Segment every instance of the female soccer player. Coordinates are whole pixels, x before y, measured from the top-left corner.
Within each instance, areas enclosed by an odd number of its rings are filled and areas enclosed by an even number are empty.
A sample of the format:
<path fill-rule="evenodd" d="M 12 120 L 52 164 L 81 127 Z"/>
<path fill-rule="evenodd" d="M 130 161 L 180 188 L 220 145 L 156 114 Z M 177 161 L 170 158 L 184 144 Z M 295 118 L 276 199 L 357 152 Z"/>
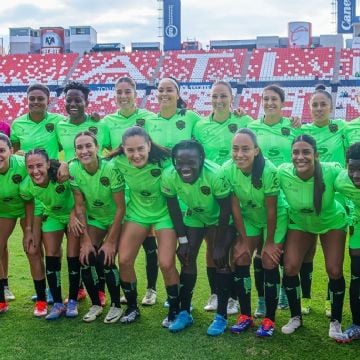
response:
<path fill-rule="evenodd" d="M 96 136 L 99 146 L 100 154 L 103 148 L 109 148 L 110 146 L 109 130 L 103 121 L 94 121 L 86 112 L 89 102 L 88 98 L 90 90 L 87 86 L 81 83 L 73 81 L 68 83 L 65 87 L 63 91 L 65 94 L 65 109 L 69 116 L 68 118 L 59 121 L 56 126 L 56 132 L 58 141 L 64 152 L 65 161 L 69 161 L 75 157 L 74 140 L 75 137 L 79 132 L 87 130 L 94 133 Z"/>
<path fill-rule="evenodd" d="M 349 293 L 350 301 L 350 306 L 352 314 L 352 324 L 345 330 L 343 335 L 337 338 L 338 341 L 346 342 L 360 339 L 360 259 L 360 142 L 356 142 L 350 146 L 346 154 L 347 170 L 343 170 L 338 176 L 335 181 L 335 189 L 353 202 L 354 207 L 351 214 L 350 233 L 349 250 L 351 262 L 351 277 Z"/>
<path fill-rule="evenodd" d="M 168 207 L 179 241 L 177 253 L 182 266 L 180 277 L 180 312 L 173 323 L 169 327 L 170 332 L 178 332 L 193 324 L 193 319 L 190 313 L 190 307 L 192 295 L 196 283 L 197 273 L 196 260 L 203 238 L 208 238 L 208 242 L 213 247 L 214 261 L 217 266 L 216 282 L 218 295 L 218 308 L 214 320 L 208 329 L 206 334 L 214 336 L 222 334 L 227 328 L 227 305 L 231 284 L 231 270 L 229 264 L 229 250 L 235 235 L 234 229 L 229 226 L 230 210 L 230 196 L 229 185 L 221 174 L 221 169 L 214 163 L 206 160 L 203 146 L 194 140 L 182 141 L 173 148 L 172 153 L 173 167 L 168 168 L 162 176 L 162 190 L 167 198 Z M 178 197 L 187 207 L 184 218 L 181 212 Z"/>
<path fill-rule="evenodd" d="M 282 111 L 285 100 L 285 93 L 283 89 L 277 85 L 273 84 L 263 88 L 262 99 L 262 104 L 264 112 L 263 117 L 250 123 L 248 128 L 255 132 L 259 146 L 262 152 L 267 159 L 271 160 L 276 167 L 283 163 L 291 161 L 291 144 L 295 137 L 300 134 L 297 127 L 301 125 L 301 122 L 292 118 L 283 117 Z M 264 316 L 266 311 L 264 297 L 264 273 L 262 268 L 261 251 L 259 248 L 254 259 L 254 272 L 255 282 L 259 298 L 257 307 L 254 314 L 255 318 Z M 284 309 L 288 308 L 287 298 L 284 289 L 281 287 L 279 297 L 279 308 Z"/>
<path fill-rule="evenodd" d="M 24 203 L 20 196 L 20 183 L 27 176 L 24 157 L 12 154 L 13 150 L 9 138 L 4 134 L 0 134 L 0 229 L 0 306 L 0 312 L 7 312 L 8 306 L 4 298 L 4 280 L 6 273 L 4 270 L 3 255 L 7 247 L 7 242 L 15 227 L 18 218 L 21 218 L 20 222 L 24 235 L 32 229 L 31 225 L 25 225 L 24 216 Z M 24 237 L 23 246 L 24 250 L 28 258 L 37 296 L 37 302 L 35 303 L 34 316 L 45 316 L 47 313 L 47 308 L 45 292 L 46 285 L 44 272 L 39 243 L 39 232 L 29 241 Z"/>
<path fill-rule="evenodd" d="M 206 158 L 220 165 L 231 158 L 231 142 L 235 132 L 239 129 L 246 127 L 253 119 L 246 115 L 239 117 L 232 112 L 232 108 L 233 98 L 231 86 L 228 82 L 220 80 L 214 83 L 211 89 L 211 98 L 213 111 L 208 117 L 204 118 L 197 122 L 194 128 L 194 138 L 201 143 L 204 148 Z M 207 247 L 206 257 L 207 261 L 207 271 L 211 293 L 210 297 L 204 309 L 208 311 L 215 311 L 217 308 L 217 298 L 215 284 L 216 268 L 213 262 L 210 249 Z M 229 299 L 227 311 L 228 315 L 238 313 L 238 304 L 236 300 L 236 291 L 232 291 L 231 296 Z"/>
<path fill-rule="evenodd" d="M 311 135 L 316 141 L 320 161 L 334 161 L 340 163 L 342 167 L 345 167 L 345 150 L 348 145 L 347 132 L 348 125 L 345 121 L 340 119 L 332 120 L 330 118 L 333 107 L 332 96 L 326 90 L 325 86 L 321 84 L 316 87 L 310 99 L 310 107 L 312 122 L 308 124 L 304 124 L 301 129 L 301 133 Z M 311 292 L 313 263 L 316 247 L 314 247 L 313 252 L 310 252 L 304 261 L 301 271 L 302 290 L 302 294 L 304 305 L 302 309 L 304 314 L 308 314 L 311 307 L 311 300 L 310 302 Z M 325 311 L 328 316 L 331 316 L 329 293 L 325 306 Z M 337 194 L 336 199 L 345 205 L 345 199 Z"/>
<path fill-rule="evenodd" d="M 69 169 L 72 180 L 70 180 L 74 196 L 76 217 L 83 226 L 83 234 L 79 234 L 72 225 L 71 230 L 76 235 L 80 235 L 80 250 L 81 276 L 92 302 L 92 306 L 82 319 L 86 322 L 92 322 L 102 313 L 102 309 L 99 297 L 98 278 L 96 268 L 103 268 L 106 282 L 111 298 L 111 307 L 103 322 L 108 323 L 113 323 L 119 320 L 122 314 L 120 306 L 120 287 L 119 274 L 114 262 L 124 211 L 124 182 L 122 176 L 114 168 L 113 163 L 100 159 L 97 155 L 99 149 L 96 137 L 89 131 L 79 132 L 75 139 L 75 148 L 77 159 L 70 163 Z"/>
<path fill-rule="evenodd" d="M 57 182 L 57 173 L 60 163 L 56 160 L 50 160 L 45 150 L 41 149 L 35 149 L 26 153 L 25 159 L 28 175 L 20 186 L 20 193 L 25 202 L 26 217 L 25 220 L 26 224 L 30 229 L 34 213 L 34 200 L 40 201 L 43 205 L 42 228 L 42 238 L 45 249 L 45 253 L 46 275 L 50 290 L 54 300 L 54 304 L 50 312 L 46 317 L 47 320 L 54 320 L 60 318 L 64 313 L 68 317 L 75 317 L 78 315 L 77 304 L 77 296 L 79 287 L 80 275 L 79 248 L 79 240 L 75 238 L 73 234 L 67 231 L 67 227 L 70 217 L 70 213 L 74 206 L 74 201 L 71 190 L 70 185 L 68 181 L 61 183 Z M 61 284 L 61 257 L 62 253 L 61 246 L 64 233 L 67 238 L 67 259 L 69 275 L 69 298 L 66 309 L 62 301 Z M 32 237 L 31 232 L 27 231 L 25 237 Z"/>
<path fill-rule="evenodd" d="M 119 244 L 119 264 L 122 287 L 127 300 L 127 308 L 120 321 L 124 323 L 132 323 L 141 315 L 137 306 L 137 297 L 136 276 L 134 266 L 135 260 L 141 245 L 149 231 L 150 226 L 154 227 L 158 245 L 159 265 L 163 275 L 170 306 L 168 315 L 163 322 L 163 327 L 168 327 L 178 313 L 178 298 L 179 276 L 175 265 L 176 235 L 167 209 L 166 200 L 161 192 L 160 183 L 161 175 L 165 167 L 170 164 L 170 150 L 157 145 L 151 141 L 148 134 L 141 127 L 135 126 L 127 129 L 122 136 L 122 145 L 111 156 L 117 170 L 123 175 L 125 182 L 129 189 L 129 199 L 127 206 L 125 220 Z"/>
<path fill-rule="evenodd" d="M 260 336 L 272 336 L 275 326 L 275 315 L 278 299 L 278 291 L 280 284 L 280 277 L 278 267 L 286 234 L 288 218 L 287 214 L 286 203 L 280 190 L 276 168 L 269 160 L 265 160 L 259 147 L 254 133 L 248 129 L 237 130 L 232 142 L 232 159 L 223 165 L 224 174 L 231 186 L 233 191 L 232 202 L 232 210 L 234 222 L 239 235 L 233 250 L 235 266 L 235 284 L 241 309 L 241 313 L 235 325 L 230 328 L 233 333 L 243 332 L 253 325 L 253 319 L 251 313 L 251 288 L 250 267 L 252 256 L 256 248 L 264 241 L 262 249 L 262 261 L 265 272 L 265 295 L 266 311 L 265 318 L 256 333 Z"/>
<path fill-rule="evenodd" d="M 298 274 L 302 263 L 307 253 L 312 251 L 318 235 L 319 235 L 325 258 L 326 269 L 329 279 L 329 287 L 332 300 L 331 309 L 331 318 L 329 334 L 332 339 L 342 333 L 341 326 L 343 304 L 345 289 L 345 281 L 343 275 L 343 265 L 347 223 L 347 218 L 344 208 L 334 199 L 335 193 L 334 182 L 341 169 L 340 163 L 320 163 L 315 139 L 308 135 L 301 135 L 294 140 L 292 147 L 292 164 L 283 164 L 278 169 L 278 173 L 280 184 L 289 205 L 289 217 L 288 232 L 285 244 L 284 255 L 284 266 L 285 274 L 283 280 L 283 284 L 286 290 L 291 312 L 291 318 L 287 324 L 282 327 L 282 333 L 291 334 L 302 325 L 301 300 L 299 296 L 300 286 Z"/>
<path fill-rule="evenodd" d="M 143 127 L 147 119 L 156 115 L 148 110 L 137 108 L 136 104 L 137 94 L 135 81 L 129 77 L 123 76 L 118 79 L 115 84 L 115 99 L 118 109 L 115 113 L 105 116 L 103 121 L 107 126 L 110 131 L 110 145 L 112 149 L 116 149 L 121 145 L 121 141 L 123 134 L 127 128 L 137 125 Z M 142 245 L 145 251 L 146 259 L 147 291 L 142 300 L 141 304 L 150 306 L 155 304 L 157 296 L 156 289 L 156 285 L 158 274 L 158 261 L 156 240 L 151 229 L 149 234 L 144 241 Z M 123 303 L 126 299 L 121 298 Z"/>

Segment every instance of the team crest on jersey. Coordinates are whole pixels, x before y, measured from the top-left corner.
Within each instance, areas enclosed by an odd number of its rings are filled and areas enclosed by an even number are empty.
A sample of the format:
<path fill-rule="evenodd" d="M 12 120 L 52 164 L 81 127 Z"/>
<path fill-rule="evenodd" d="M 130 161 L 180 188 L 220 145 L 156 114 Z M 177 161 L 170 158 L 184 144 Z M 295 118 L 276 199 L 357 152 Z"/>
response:
<path fill-rule="evenodd" d="M 282 127 L 281 130 L 281 134 L 285 136 L 289 136 L 290 134 L 290 129 L 286 127 Z"/>
<path fill-rule="evenodd" d="M 150 172 L 150 174 L 154 177 L 159 177 L 161 174 L 161 170 L 159 169 L 152 169 Z"/>
<path fill-rule="evenodd" d="M 185 121 L 181 120 L 180 120 L 176 122 L 176 126 L 179 130 L 183 130 L 184 129 L 186 125 Z"/>
<path fill-rule="evenodd" d="M 334 133 L 338 131 L 338 125 L 336 124 L 329 124 L 329 129 L 331 133 Z"/>
<path fill-rule="evenodd" d="M 205 195 L 210 195 L 211 193 L 211 189 L 207 186 L 204 186 L 200 187 L 201 192 Z"/>
<path fill-rule="evenodd" d="M 98 128 L 94 126 L 92 126 L 88 128 L 89 131 L 95 135 L 97 135 L 98 131 Z"/>
<path fill-rule="evenodd" d="M 253 203 L 252 200 L 248 200 L 247 202 L 247 206 L 251 208 L 256 208 L 256 204 Z"/>
<path fill-rule="evenodd" d="M 231 133 L 235 133 L 236 132 L 238 128 L 237 124 L 232 124 L 234 123 L 230 124 L 229 123 L 228 128 Z"/>
<path fill-rule="evenodd" d="M 65 190 L 65 186 L 61 184 L 62 185 L 58 185 L 55 189 L 55 191 L 59 194 L 64 192 Z"/>
<path fill-rule="evenodd" d="M 52 211 L 58 211 L 62 209 L 62 206 L 53 206 L 52 209 Z"/>
<path fill-rule="evenodd" d="M 22 180 L 22 176 L 20 174 L 16 174 L 12 176 L 12 180 L 14 184 L 19 184 Z"/>
<path fill-rule="evenodd" d="M 100 182 L 103 186 L 108 187 L 110 185 L 110 181 L 108 177 L 101 177 L 100 180 Z"/>
<path fill-rule="evenodd" d="M 96 200 L 93 202 L 93 206 L 96 207 L 100 207 L 104 205 L 104 202 L 100 200 Z"/>
<path fill-rule="evenodd" d="M 197 213 L 203 213 L 204 211 L 204 209 L 199 207 L 196 207 L 192 209 Z"/>
<path fill-rule="evenodd" d="M 145 119 L 137 119 L 136 121 L 136 125 L 142 127 L 144 127 L 145 123 Z"/>
<path fill-rule="evenodd" d="M 145 191 L 141 191 L 140 194 L 145 197 L 147 197 L 151 195 L 152 194 L 148 191 L 144 190 Z"/>
<path fill-rule="evenodd" d="M 53 123 L 48 123 L 50 124 L 46 124 L 45 127 L 48 132 L 51 133 L 54 131 L 54 127 L 55 128 Z"/>

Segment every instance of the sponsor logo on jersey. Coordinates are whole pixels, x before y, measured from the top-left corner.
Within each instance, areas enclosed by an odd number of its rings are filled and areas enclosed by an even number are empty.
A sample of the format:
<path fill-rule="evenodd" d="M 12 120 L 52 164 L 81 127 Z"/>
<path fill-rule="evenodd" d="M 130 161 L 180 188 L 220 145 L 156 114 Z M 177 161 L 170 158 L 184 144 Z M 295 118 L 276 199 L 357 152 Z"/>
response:
<path fill-rule="evenodd" d="M 48 123 L 50 124 L 46 124 L 45 127 L 48 132 L 51 133 L 54 131 L 54 127 L 55 128 L 53 123 Z"/>
<path fill-rule="evenodd" d="M 147 197 L 151 195 L 151 192 L 144 190 L 145 191 L 141 191 L 140 194 L 145 197 Z"/>
<path fill-rule="evenodd" d="M 338 131 L 338 125 L 336 124 L 331 123 L 333 124 L 329 124 L 329 129 L 331 133 L 334 133 Z"/>
<path fill-rule="evenodd" d="M 136 121 L 136 125 L 142 127 L 144 127 L 145 123 L 145 119 L 137 119 Z"/>
<path fill-rule="evenodd" d="M 329 150 L 325 147 L 319 147 L 318 150 L 318 152 L 320 156 L 326 154 L 328 151 Z"/>
<path fill-rule="evenodd" d="M 309 214 L 314 212 L 313 209 L 309 208 L 302 208 L 304 209 L 300 209 L 300 212 L 304 214 Z"/>
<path fill-rule="evenodd" d="M 280 149 L 277 147 L 273 147 L 271 148 L 270 148 L 268 152 L 268 156 L 271 158 L 279 155 L 280 153 Z"/>
<path fill-rule="evenodd" d="M 103 186 L 108 187 L 110 185 L 110 181 L 108 177 L 101 177 L 100 180 L 100 182 Z"/>
<path fill-rule="evenodd" d="M 186 216 L 192 216 L 192 210 L 191 209 L 187 209 L 186 214 Z"/>
<path fill-rule="evenodd" d="M 231 133 L 235 133 L 236 132 L 238 128 L 237 124 L 232 123 L 228 125 L 228 128 Z"/>
<path fill-rule="evenodd" d="M 6 197 L 5 199 L 4 197 L 2 201 L 5 203 L 11 202 L 14 198 L 12 197 Z"/>
<path fill-rule="evenodd" d="M 281 134 L 285 136 L 289 136 L 290 134 L 290 129 L 286 127 L 282 127 L 281 130 Z"/>
<path fill-rule="evenodd" d="M 61 184 L 62 185 L 58 185 L 55 189 L 55 191 L 59 194 L 64 192 L 65 190 L 65 186 Z"/>
<path fill-rule="evenodd" d="M 193 208 L 194 211 L 198 213 L 203 213 L 204 211 L 204 209 L 199 207 L 197 207 Z"/>
<path fill-rule="evenodd" d="M 226 149 L 219 149 L 219 156 L 221 157 L 225 157 L 229 154 L 230 150 Z"/>
<path fill-rule="evenodd" d="M 257 207 L 256 204 L 253 203 L 252 200 L 248 200 L 247 203 L 247 207 L 256 208 Z"/>
<path fill-rule="evenodd" d="M 150 174 L 154 177 L 159 177 L 161 174 L 161 170 L 159 169 L 152 169 L 150 172 Z"/>
<path fill-rule="evenodd" d="M 22 176 L 20 174 L 16 174 L 12 176 L 12 180 L 14 184 L 19 184 L 22 180 Z"/>
<path fill-rule="evenodd" d="M 62 209 L 62 206 L 53 206 L 52 209 L 52 211 L 58 211 Z"/>
<path fill-rule="evenodd" d="M 100 207 L 104 205 L 104 202 L 100 200 L 97 200 L 93 201 L 93 206 L 96 207 Z"/>
<path fill-rule="evenodd" d="M 88 128 L 89 131 L 95 135 L 97 135 L 98 131 L 98 128 L 94 126 L 92 126 Z"/>
<path fill-rule="evenodd" d="M 181 120 L 179 120 L 176 122 L 176 126 L 179 130 L 183 130 L 184 129 L 186 125 L 185 121 Z"/>
<path fill-rule="evenodd" d="M 200 189 L 203 194 L 206 195 L 210 195 L 211 193 L 211 189 L 207 186 L 202 186 Z"/>

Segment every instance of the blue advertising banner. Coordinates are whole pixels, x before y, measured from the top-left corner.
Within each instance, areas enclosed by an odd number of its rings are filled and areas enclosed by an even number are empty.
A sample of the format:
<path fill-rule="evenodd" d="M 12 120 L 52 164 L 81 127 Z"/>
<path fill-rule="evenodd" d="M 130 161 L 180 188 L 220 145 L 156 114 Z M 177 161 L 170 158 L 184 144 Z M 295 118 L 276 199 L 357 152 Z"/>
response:
<path fill-rule="evenodd" d="M 352 33 L 353 31 L 353 25 L 352 25 L 354 21 L 356 16 L 355 12 L 356 6 L 356 0 L 337 0 L 337 32 L 340 33 Z"/>
<path fill-rule="evenodd" d="M 163 0 L 163 18 L 164 24 L 163 23 L 164 34 L 163 32 L 164 40 L 164 51 L 173 50 L 181 50 L 181 0 Z"/>

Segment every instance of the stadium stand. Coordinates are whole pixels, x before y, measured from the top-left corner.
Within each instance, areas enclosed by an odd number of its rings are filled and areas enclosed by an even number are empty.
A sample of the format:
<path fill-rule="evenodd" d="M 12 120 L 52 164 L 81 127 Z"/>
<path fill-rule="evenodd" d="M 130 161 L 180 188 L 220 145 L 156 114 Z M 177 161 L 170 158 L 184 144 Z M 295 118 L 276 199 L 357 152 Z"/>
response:
<path fill-rule="evenodd" d="M 0 84 L 15 85 L 25 85 L 36 82 L 40 82 L 49 85 L 57 84 L 63 82 L 79 54 L 71 54 L 46 54 L 42 55 L 38 54 L 26 54 L 8 55 L 0 57 Z"/>
<path fill-rule="evenodd" d="M 341 49 L 340 55 L 339 78 L 349 80 L 349 79 L 360 80 L 360 49 Z"/>
<path fill-rule="evenodd" d="M 151 80 L 160 57 L 160 52 L 154 51 L 145 51 L 143 52 L 134 52 L 130 53 L 120 52 L 97 52 L 86 54 L 82 57 L 70 78 L 72 80 L 77 80 L 89 84 L 112 84 L 121 76 L 131 76 L 136 82 L 143 83 L 147 83 Z"/>

